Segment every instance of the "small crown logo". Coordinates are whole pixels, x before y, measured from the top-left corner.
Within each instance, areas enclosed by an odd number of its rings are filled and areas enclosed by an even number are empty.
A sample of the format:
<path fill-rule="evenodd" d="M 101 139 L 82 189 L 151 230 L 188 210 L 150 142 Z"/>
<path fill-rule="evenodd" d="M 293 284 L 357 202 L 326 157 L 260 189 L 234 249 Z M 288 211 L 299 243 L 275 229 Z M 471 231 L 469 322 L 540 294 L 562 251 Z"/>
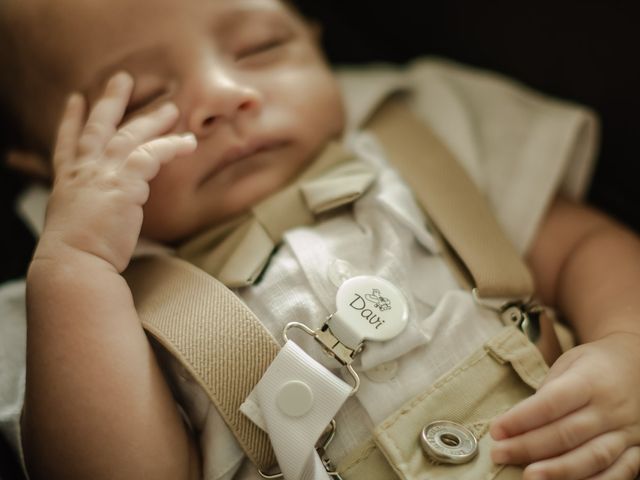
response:
<path fill-rule="evenodd" d="M 373 289 L 371 294 L 366 294 L 365 298 L 374 304 L 374 307 L 378 308 L 380 311 L 384 311 L 391 310 L 391 303 L 389 299 L 381 295 L 381 291 L 377 289 Z"/>

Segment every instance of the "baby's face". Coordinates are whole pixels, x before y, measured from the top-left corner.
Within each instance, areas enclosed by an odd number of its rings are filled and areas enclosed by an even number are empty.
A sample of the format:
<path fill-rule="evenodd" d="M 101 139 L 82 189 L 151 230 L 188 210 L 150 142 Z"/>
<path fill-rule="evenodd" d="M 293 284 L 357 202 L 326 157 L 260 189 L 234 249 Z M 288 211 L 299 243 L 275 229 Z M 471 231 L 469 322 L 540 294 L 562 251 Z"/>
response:
<path fill-rule="evenodd" d="M 73 90 L 81 90 L 92 104 L 98 98 L 107 79 L 118 70 L 127 70 L 135 78 L 135 87 L 126 120 L 145 113 L 167 100 L 175 102 L 181 112 L 174 131 L 192 131 L 200 141 L 197 151 L 189 157 L 179 158 L 166 165 L 151 183 L 151 194 L 145 209 L 143 235 L 161 241 L 171 241 L 187 236 L 238 214 L 291 180 L 312 158 L 328 139 L 339 135 L 343 127 L 342 103 L 336 83 L 319 50 L 310 27 L 297 15 L 277 0 L 59 0 L 53 2 L 38 0 L 46 4 L 41 36 L 42 61 L 54 72 L 55 84 L 46 85 L 49 97 L 41 101 L 60 106 L 63 97 Z M 56 114 L 41 111 L 44 137 L 50 137 Z"/>

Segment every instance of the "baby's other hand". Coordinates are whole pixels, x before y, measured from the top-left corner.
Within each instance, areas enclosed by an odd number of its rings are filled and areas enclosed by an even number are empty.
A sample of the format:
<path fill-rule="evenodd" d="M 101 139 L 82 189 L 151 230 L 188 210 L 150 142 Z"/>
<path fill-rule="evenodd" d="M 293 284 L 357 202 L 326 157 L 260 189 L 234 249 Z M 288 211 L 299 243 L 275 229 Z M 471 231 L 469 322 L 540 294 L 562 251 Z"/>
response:
<path fill-rule="evenodd" d="M 61 249 L 77 253 L 86 253 L 106 261 L 119 272 L 126 268 L 138 239 L 143 219 L 142 207 L 149 197 L 149 181 L 157 175 L 162 165 L 178 156 L 191 153 L 197 147 L 193 134 L 161 136 L 172 128 L 178 117 L 178 108 L 169 102 L 152 112 L 138 117 L 120 127 L 133 87 L 133 79 L 123 71 L 110 79 L 103 95 L 96 103 L 85 122 L 85 101 L 80 94 L 71 95 L 60 124 L 53 159 L 54 180 L 43 234 L 33 259 L 57 257 Z"/>
<path fill-rule="evenodd" d="M 549 480 L 607 479 L 634 480 L 640 471 L 640 336 L 632 333 L 620 332 L 577 347 L 565 353 L 552 367 L 543 385 L 536 393 L 496 419 L 492 424 L 490 432 L 496 443 L 492 451 L 493 462 L 501 464 L 529 464 L 524 471 L 524 480 L 544 479 Z"/>

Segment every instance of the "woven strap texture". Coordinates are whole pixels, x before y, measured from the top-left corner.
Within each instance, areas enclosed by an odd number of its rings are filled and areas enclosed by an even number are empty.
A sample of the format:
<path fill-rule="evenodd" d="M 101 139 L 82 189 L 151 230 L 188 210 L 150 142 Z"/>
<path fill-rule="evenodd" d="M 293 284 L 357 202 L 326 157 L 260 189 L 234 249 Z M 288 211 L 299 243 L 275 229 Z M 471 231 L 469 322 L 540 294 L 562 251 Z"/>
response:
<path fill-rule="evenodd" d="M 138 312 L 146 331 L 171 353 L 205 390 L 251 460 L 265 469 L 275 464 L 275 457 L 266 433 L 261 430 L 239 411 L 240 404 L 244 401 L 278 352 L 279 345 L 248 308 L 226 287 L 209 275 L 184 261 L 173 257 L 146 257 L 135 260 L 125 273 L 125 277 L 131 287 Z"/>
<path fill-rule="evenodd" d="M 528 299 L 533 292 L 533 280 L 529 271 L 513 246 L 504 234 L 491 211 L 487 201 L 445 145 L 397 98 L 391 98 L 385 102 L 368 123 L 368 128 L 374 132 L 403 178 L 409 185 L 421 205 L 468 272 L 480 297 Z"/>

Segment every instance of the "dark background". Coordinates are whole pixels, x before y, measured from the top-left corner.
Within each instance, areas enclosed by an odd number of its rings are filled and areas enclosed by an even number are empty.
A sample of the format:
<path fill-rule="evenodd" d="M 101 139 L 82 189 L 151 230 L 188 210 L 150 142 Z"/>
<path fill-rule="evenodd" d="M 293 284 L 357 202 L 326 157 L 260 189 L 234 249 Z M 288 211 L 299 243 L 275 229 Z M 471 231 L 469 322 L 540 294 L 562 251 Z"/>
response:
<path fill-rule="evenodd" d="M 420 55 L 435 54 L 504 73 L 544 92 L 584 103 L 597 111 L 602 119 L 603 134 L 602 149 L 588 200 L 640 231 L 640 197 L 636 185 L 640 170 L 636 137 L 640 136 L 640 100 L 639 9 L 636 1 L 581 0 L 525 2 L 507 1 L 483 2 L 467 0 L 431 1 L 386 0 L 298 0 L 303 10 L 323 24 L 324 40 L 330 59 L 337 63 L 358 63 L 381 60 L 403 62 Z M 24 183 L 23 179 L 3 168 L 0 173 L 0 252 L 0 281 L 22 275 L 34 244 L 30 235 L 12 213 L 12 200 Z"/>
<path fill-rule="evenodd" d="M 544 92 L 583 103 L 598 111 L 602 120 L 603 134 L 601 154 L 589 196 L 590 201 L 640 231 L 640 194 L 636 186 L 640 172 L 637 138 L 640 134 L 640 99 L 639 32 L 640 12 L 636 1 L 596 0 L 569 0 L 528 2 L 506 1 L 484 2 L 469 0 L 414 1 L 404 0 L 299 0 L 303 9 L 323 23 L 324 39 L 330 60 L 340 63 L 357 63 L 380 60 L 403 62 L 420 55 L 435 54 L 504 73 Z M 0 167 L 0 282 L 23 275 L 34 242 L 25 228 L 13 215 L 13 200 L 25 180 Z M 5 448 L 0 448 L 0 480 L 15 478 L 15 470 Z M 7 131 L 9 125 L 0 125 L 1 130 Z"/>

